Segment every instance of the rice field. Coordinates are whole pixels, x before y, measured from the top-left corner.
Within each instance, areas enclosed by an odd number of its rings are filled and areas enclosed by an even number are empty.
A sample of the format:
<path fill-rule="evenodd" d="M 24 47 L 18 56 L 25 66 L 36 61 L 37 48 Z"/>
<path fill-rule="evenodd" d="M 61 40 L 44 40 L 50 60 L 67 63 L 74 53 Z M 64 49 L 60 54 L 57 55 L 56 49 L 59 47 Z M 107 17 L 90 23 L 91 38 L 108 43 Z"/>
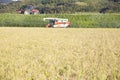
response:
<path fill-rule="evenodd" d="M 58 29 L 52 28 L 47 29 L 45 28 L 30 28 L 16 27 L 12 28 L 8 27 L 1 27 L 0 30 L 0 80 L 120 80 L 120 29 L 116 29 L 112 28 L 111 29 L 105 28 L 106 29 L 98 28 L 91 28 L 87 29 L 83 28 L 75 29 L 77 28 L 70 28 L 64 29 L 56 28 Z"/>
<path fill-rule="evenodd" d="M 46 14 L 32 15 L 28 15 L 14 14 L 10 14 L 6 13 L 8 14 L 0 14 L 0 26 L 7 27 L 17 27 L 15 26 L 20 27 L 45 27 L 45 25 L 49 22 L 45 22 L 44 23 L 43 18 L 50 18 L 48 17 L 57 18 L 63 18 L 67 19 L 65 18 L 69 19 L 70 23 L 71 21 L 71 28 L 120 28 L 120 14 L 118 13 L 105 14 L 95 13 L 87 13 L 71 14 Z"/>

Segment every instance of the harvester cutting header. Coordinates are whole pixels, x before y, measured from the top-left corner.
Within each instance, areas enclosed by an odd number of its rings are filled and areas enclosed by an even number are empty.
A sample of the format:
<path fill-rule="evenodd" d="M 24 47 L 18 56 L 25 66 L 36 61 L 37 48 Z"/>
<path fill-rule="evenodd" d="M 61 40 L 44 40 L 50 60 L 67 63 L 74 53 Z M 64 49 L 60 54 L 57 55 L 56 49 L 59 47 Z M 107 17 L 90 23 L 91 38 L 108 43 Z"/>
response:
<path fill-rule="evenodd" d="M 51 28 L 49 27 L 58 28 L 66 28 L 70 26 L 70 21 L 69 23 L 68 19 L 58 18 L 45 18 L 42 20 L 47 21 L 48 21 L 48 25 L 47 23 L 46 28 Z"/>

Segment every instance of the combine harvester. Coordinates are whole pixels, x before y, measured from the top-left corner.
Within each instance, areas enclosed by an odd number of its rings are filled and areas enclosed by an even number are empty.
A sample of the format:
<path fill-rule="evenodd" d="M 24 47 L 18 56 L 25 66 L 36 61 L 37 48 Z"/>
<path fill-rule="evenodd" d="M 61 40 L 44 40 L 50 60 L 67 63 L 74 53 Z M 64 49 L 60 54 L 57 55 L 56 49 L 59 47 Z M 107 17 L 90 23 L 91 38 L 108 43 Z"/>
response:
<path fill-rule="evenodd" d="M 56 18 L 45 18 L 42 20 L 47 21 L 48 21 L 48 25 L 47 23 L 46 28 L 51 28 L 49 27 L 56 28 L 65 28 L 70 27 L 70 21 L 69 23 L 68 19 Z"/>

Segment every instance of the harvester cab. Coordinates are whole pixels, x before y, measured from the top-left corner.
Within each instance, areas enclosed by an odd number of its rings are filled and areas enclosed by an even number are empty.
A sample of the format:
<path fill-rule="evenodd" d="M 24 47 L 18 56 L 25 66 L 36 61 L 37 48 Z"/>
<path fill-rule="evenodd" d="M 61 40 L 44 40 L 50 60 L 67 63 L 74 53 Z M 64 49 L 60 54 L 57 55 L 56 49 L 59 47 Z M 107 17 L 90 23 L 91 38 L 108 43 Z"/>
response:
<path fill-rule="evenodd" d="M 45 18 L 42 20 L 47 21 L 48 21 L 48 24 L 46 24 L 46 28 L 51 28 L 49 27 L 58 28 L 66 28 L 70 26 L 70 21 L 69 23 L 68 19 L 56 18 Z"/>

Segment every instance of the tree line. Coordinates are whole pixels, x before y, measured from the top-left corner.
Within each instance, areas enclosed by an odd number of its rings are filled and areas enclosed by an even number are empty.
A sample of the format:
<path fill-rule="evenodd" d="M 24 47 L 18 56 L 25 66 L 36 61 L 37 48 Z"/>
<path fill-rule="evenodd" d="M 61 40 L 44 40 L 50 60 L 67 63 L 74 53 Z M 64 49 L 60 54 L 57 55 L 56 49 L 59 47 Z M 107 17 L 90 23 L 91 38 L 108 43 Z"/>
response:
<path fill-rule="evenodd" d="M 50 13 L 73 13 L 88 12 L 101 12 L 102 10 L 103 14 L 105 12 L 120 12 L 120 0 L 24 0 L 21 2 L 14 2 L 4 5 L 0 4 L 0 13 L 17 13 L 17 10 L 22 7 L 22 6 L 27 5 L 29 4 L 34 5 L 35 8 L 39 10 L 41 14 L 43 13 L 47 13 L 45 14 Z"/>

